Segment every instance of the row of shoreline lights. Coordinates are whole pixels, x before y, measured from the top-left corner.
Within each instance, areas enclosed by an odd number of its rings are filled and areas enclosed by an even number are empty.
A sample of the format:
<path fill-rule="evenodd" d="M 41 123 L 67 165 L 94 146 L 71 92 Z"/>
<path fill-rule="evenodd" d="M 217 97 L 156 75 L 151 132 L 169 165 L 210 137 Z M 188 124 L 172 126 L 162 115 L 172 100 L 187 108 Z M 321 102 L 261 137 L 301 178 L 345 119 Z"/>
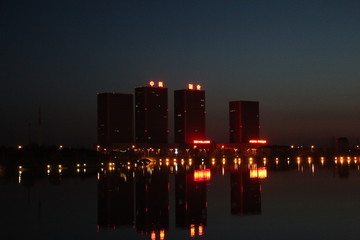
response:
<path fill-rule="evenodd" d="M 191 90 L 201 90 L 202 86 L 200 84 L 196 84 L 196 87 L 194 84 L 190 83 L 188 85 L 188 89 Z M 164 87 L 164 83 L 161 81 L 159 81 L 157 85 L 157 87 L 162 88 Z M 155 83 L 154 81 L 150 81 L 149 84 L 151 87 L 155 87 Z"/>

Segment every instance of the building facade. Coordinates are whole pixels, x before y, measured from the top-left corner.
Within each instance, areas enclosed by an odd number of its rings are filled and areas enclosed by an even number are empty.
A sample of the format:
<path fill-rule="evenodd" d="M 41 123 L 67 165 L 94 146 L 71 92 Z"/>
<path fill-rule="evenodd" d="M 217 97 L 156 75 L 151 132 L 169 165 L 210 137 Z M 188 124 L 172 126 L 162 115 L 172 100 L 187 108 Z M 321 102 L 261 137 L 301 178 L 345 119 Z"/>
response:
<path fill-rule="evenodd" d="M 135 141 L 138 143 L 143 143 L 164 144 L 168 143 L 168 93 L 167 88 L 164 88 L 162 82 L 158 82 L 156 86 L 152 80 L 149 86 L 135 88 Z"/>
<path fill-rule="evenodd" d="M 107 93 L 101 93 L 97 95 L 97 122 L 98 144 L 104 148 L 109 147 L 113 144 L 118 143 L 129 143 L 133 142 L 134 129 L 133 124 L 133 94 Z"/>
<path fill-rule="evenodd" d="M 254 139 L 259 139 L 259 102 L 255 101 L 230 101 L 229 104 L 229 109 L 230 131 L 230 143 L 249 143 L 249 140 Z"/>
<path fill-rule="evenodd" d="M 174 91 L 174 99 L 175 139 L 175 143 L 193 143 L 194 140 L 203 140 L 205 137 L 205 91 L 201 90 L 201 86 L 197 85 L 195 88 L 193 84 L 189 84 L 188 89 L 182 90 L 178 90 Z"/>

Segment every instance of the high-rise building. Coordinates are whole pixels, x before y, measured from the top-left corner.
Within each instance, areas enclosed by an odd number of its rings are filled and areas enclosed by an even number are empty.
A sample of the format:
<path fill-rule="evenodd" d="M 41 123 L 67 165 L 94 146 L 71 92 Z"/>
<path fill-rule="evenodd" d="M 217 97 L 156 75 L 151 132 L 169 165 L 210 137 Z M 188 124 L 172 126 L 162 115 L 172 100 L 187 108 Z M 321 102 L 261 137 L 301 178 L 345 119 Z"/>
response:
<path fill-rule="evenodd" d="M 249 140 L 254 139 L 259 139 L 259 102 L 255 101 L 230 101 L 229 104 L 230 131 L 230 143 L 249 143 Z"/>
<path fill-rule="evenodd" d="M 104 147 L 109 147 L 113 144 L 118 143 L 129 143 L 133 142 L 133 94 L 107 93 L 101 93 L 97 95 L 97 113 L 98 123 L 97 121 L 98 129 L 98 144 Z"/>
<path fill-rule="evenodd" d="M 193 143 L 194 140 L 201 140 L 205 138 L 205 91 L 201 90 L 201 86 L 199 85 L 194 86 L 193 84 L 189 84 L 188 89 L 182 90 L 178 90 L 174 91 L 174 98 L 175 130 L 175 143 Z"/>
<path fill-rule="evenodd" d="M 135 141 L 138 143 L 152 143 L 159 144 L 168 143 L 168 95 L 167 88 L 164 88 L 163 83 L 159 82 L 155 87 L 155 83 L 151 81 L 149 86 L 135 88 Z"/>

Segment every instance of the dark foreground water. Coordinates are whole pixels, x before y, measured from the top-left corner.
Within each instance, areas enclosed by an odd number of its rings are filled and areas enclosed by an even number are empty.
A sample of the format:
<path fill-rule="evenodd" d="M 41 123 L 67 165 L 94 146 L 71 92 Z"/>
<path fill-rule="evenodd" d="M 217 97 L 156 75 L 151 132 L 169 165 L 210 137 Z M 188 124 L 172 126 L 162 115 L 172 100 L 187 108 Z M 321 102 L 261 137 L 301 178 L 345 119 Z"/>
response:
<path fill-rule="evenodd" d="M 265 168 L 251 166 L 230 162 L 224 164 L 220 161 L 214 164 L 172 164 L 157 164 L 151 168 L 113 167 L 107 163 L 98 167 L 89 168 L 82 165 L 71 167 L 46 166 L 42 169 L 28 169 L 21 167 L 16 173 L 0 177 L 1 204 L 0 220 L 0 239 L 360 239 L 360 174 L 357 163 L 326 166 L 306 163 L 283 168 L 267 166 L 265 175 Z"/>

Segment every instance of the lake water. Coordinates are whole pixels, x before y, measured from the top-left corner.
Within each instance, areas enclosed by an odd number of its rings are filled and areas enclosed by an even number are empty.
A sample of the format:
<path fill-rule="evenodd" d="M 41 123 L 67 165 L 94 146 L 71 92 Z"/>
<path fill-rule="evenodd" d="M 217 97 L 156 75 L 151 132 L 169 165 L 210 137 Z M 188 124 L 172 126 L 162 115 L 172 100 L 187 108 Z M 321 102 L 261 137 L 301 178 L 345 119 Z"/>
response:
<path fill-rule="evenodd" d="M 360 239 L 360 176 L 359 165 L 352 159 L 350 163 L 326 164 L 305 162 L 297 164 L 295 159 L 288 165 L 251 165 L 234 161 L 218 159 L 204 163 L 200 161 L 191 163 L 186 159 L 182 162 L 158 162 L 150 167 L 121 167 L 107 163 L 97 166 L 86 166 L 82 163 L 72 166 L 45 166 L 40 169 L 27 169 L 24 165 L 0 178 L 1 202 L 1 239 L 346 239 Z"/>

